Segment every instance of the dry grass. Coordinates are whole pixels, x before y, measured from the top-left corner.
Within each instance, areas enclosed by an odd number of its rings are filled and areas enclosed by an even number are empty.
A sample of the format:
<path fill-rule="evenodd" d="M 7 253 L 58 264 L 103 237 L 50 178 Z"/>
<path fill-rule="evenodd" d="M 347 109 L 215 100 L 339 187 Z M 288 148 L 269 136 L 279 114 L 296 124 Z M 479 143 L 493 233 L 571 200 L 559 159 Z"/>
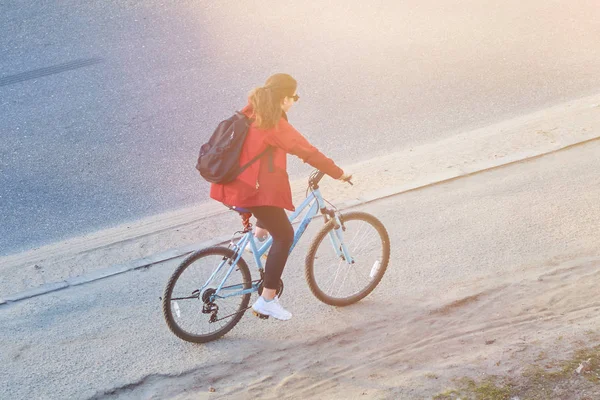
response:
<path fill-rule="evenodd" d="M 569 399 L 590 400 L 600 398 L 600 345 L 593 347 L 587 347 L 576 350 L 571 358 L 567 360 L 534 364 L 524 367 L 522 375 L 515 377 L 488 377 L 478 382 L 469 378 L 463 378 L 456 380 L 456 388 L 440 393 L 433 397 L 434 400 L 509 400 L 513 398 L 525 400 Z M 545 353 L 539 356 L 536 361 L 541 361 L 547 357 Z"/>

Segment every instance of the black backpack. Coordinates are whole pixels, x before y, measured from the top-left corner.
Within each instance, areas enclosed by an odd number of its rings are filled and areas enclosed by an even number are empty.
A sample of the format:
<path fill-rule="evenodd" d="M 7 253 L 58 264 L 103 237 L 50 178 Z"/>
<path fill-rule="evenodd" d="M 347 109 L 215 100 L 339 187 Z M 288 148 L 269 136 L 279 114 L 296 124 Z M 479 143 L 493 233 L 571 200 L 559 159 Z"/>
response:
<path fill-rule="evenodd" d="M 233 116 L 221 122 L 215 130 L 208 142 L 202 145 L 198 157 L 196 168 L 204 179 L 211 183 L 224 184 L 231 182 L 253 163 L 272 150 L 269 145 L 265 150 L 254 157 L 247 163 L 242 166 L 239 165 L 239 158 L 250 126 L 252 122 L 243 113 L 237 112 Z"/>

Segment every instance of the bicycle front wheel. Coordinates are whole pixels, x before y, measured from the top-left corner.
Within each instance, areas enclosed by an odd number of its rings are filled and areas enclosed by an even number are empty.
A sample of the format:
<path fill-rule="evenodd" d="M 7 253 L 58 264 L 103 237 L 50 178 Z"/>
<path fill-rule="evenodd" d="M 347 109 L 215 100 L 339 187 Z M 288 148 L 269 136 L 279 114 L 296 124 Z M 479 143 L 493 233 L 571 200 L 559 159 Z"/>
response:
<path fill-rule="evenodd" d="M 388 234 L 384 226 L 377 218 L 370 214 L 362 212 L 352 212 L 340 215 L 344 228 L 341 233 L 343 242 L 353 262 L 349 262 L 343 257 L 342 244 L 335 231 L 335 221 L 331 220 L 320 230 L 312 243 L 306 258 L 305 275 L 311 292 L 321 301 L 327 304 L 337 306 L 346 306 L 357 302 L 372 292 L 381 280 L 387 268 L 390 255 L 390 244 Z"/>
<path fill-rule="evenodd" d="M 175 271 L 169 280 L 164 291 L 162 307 L 164 316 L 170 330 L 178 337 L 186 341 L 198 343 L 204 343 L 217 339 L 232 329 L 239 321 L 247 309 L 251 294 L 240 294 L 241 291 L 251 288 L 251 276 L 247 265 L 241 257 L 236 265 L 231 266 L 235 255 L 231 249 L 223 247 L 212 247 L 195 252 L 184 260 Z M 223 281 L 231 268 L 231 273 L 223 285 L 221 291 L 217 295 L 216 290 Z"/>

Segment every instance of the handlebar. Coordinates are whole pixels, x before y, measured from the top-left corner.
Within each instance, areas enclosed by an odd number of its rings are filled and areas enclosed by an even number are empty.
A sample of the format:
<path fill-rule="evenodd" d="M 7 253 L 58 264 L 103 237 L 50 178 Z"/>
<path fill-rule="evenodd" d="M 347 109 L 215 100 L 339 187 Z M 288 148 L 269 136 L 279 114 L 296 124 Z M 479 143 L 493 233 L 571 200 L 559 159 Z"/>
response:
<path fill-rule="evenodd" d="M 312 188 L 318 188 L 318 185 L 321 180 L 325 175 L 325 173 L 319 170 L 315 170 L 311 175 L 309 179 L 309 186 Z M 352 181 L 349 180 L 345 181 L 351 185 L 353 185 Z"/>

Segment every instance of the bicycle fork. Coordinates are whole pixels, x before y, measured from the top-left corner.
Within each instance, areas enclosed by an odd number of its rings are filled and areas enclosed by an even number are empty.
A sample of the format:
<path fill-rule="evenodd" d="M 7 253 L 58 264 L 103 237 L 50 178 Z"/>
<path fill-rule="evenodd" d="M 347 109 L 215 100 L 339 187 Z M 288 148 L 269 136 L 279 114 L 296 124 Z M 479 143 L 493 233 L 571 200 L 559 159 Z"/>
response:
<path fill-rule="evenodd" d="M 339 215 L 335 215 L 334 219 L 335 223 L 334 228 L 328 235 L 331 242 L 335 250 L 337 255 L 341 260 L 345 261 L 349 264 L 354 264 L 355 262 L 346 245 L 344 239 L 344 235 L 345 227 L 342 221 L 340 220 Z"/>

